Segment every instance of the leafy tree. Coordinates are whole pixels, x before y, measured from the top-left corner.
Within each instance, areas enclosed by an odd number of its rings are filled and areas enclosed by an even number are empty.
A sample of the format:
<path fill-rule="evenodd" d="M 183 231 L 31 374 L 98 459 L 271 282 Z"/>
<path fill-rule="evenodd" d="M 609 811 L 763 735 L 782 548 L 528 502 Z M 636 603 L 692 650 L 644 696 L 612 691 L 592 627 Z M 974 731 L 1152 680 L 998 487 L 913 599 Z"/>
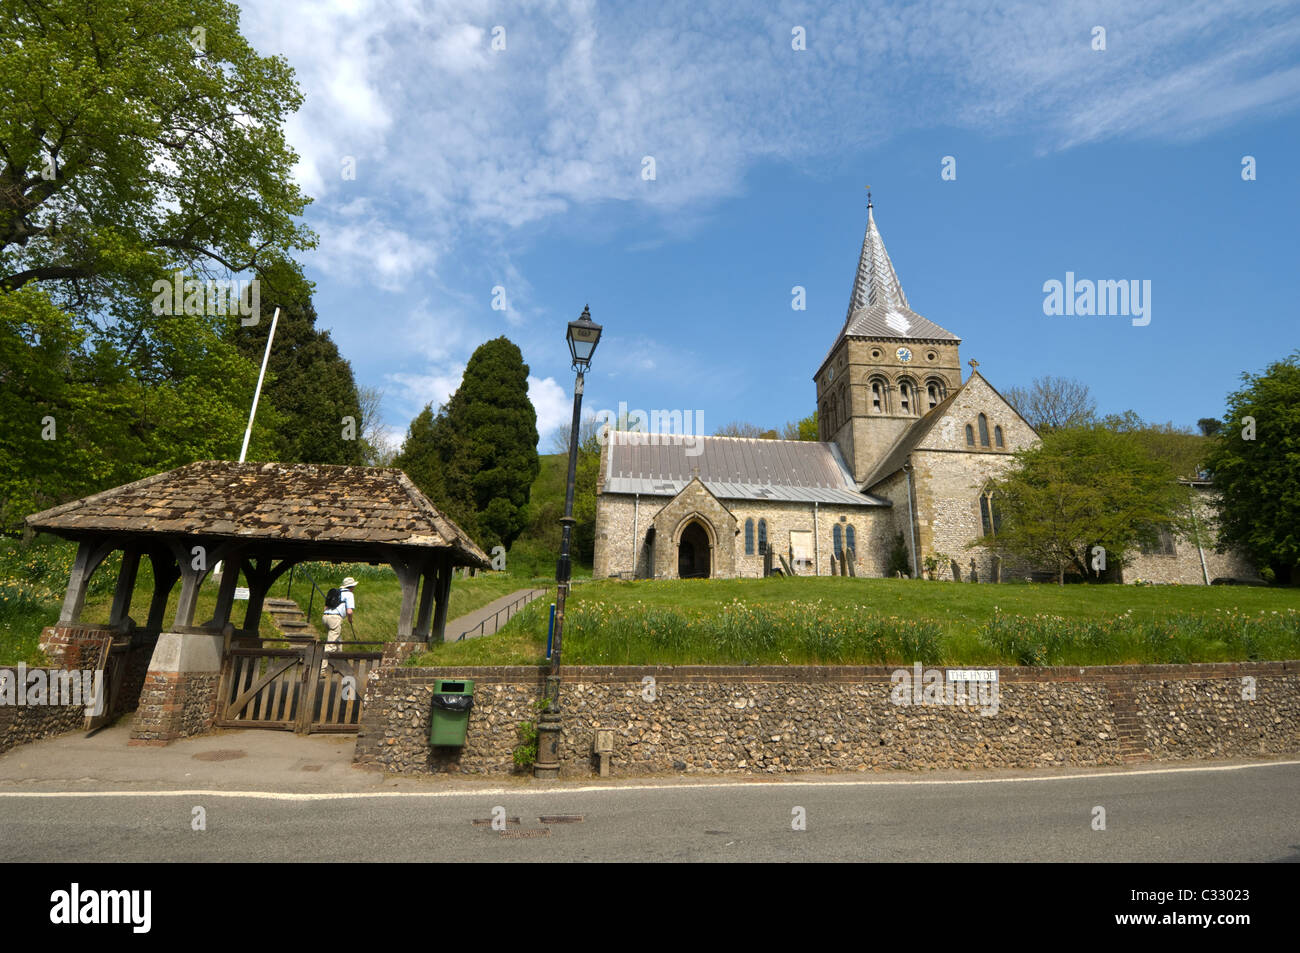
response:
<path fill-rule="evenodd" d="M 806 417 L 796 421 L 787 422 L 783 427 L 782 438 L 788 440 L 816 441 L 820 440 L 817 419 L 817 412 L 815 411 Z"/>
<path fill-rule="evenodd" d="M 440 431 L 445 433 L 446 423 L 444 415 L 435 416 L 430 403 L 411 421 L 401 450 L 392 462 L 393 466 L 403 471 L 429 499 L 468 532 L 470 531 L 461 518 L 464 514 L 453 515 L 448 508 L 449 497 L 444 480 L 446 468 L 439 443 Z"/>
<path fill-rule="evenodd" d="M 138 312 L 154 281 L 178 267 L 191 274 L 215 268 L 234 273 L 259 270 L 265 261 L 314 244 L 314 235 L 296 220 L 307 204 L 290 174 L 297 157 L 287 145 L 281 126 L 302 101 L 288 65 L 281 57 L 259 57 L 238 30 L 238 8 L 225 0 L 1 0 L 0 11 L 0 195 L 0 287 L 14 290 L 35 282 L 46 288 L 55 304 L 83 318 L 108 312 L 109 324 Z"/>
<path fill-rule="evenodd" d="M 1121 414 L 1113 414 L 1100 418 L 1097 425 L 1118 433 L 1130 434 L 1153 456 L 1166 462 L 1180 479 L 1196 479 L 1203 468 L 1205 456 L 1209 449 L 1209 443 L 1205 437 L 1194 432 L 1189 428 L 1179 427 L 1170 422 L 1159 424 L 1143 421 L 1136 412 L 1129 410 Z"/>
<path fill-rule="evenodd" d="M 1222 423 L 1216 418 L 1202 418 L 1197 420 L 1197 426 L 1203 436 L 1210 437 L 1216 436 L 1222 431 Z"/>
<path fill-rule="evenodd" d="M 502 336 L 480 346 L 470 358 L 459 388 L 435 417 L 430 406 L 414 422 L 395 464 L 407 472 L 424 493 L 478 542 L 488 548 L 500 543 L 508 548 L 527 524 L 529 492 L 540 468 L 537 452 L 536 414 L 527 394 L 528 368 L 517 345 Z"/>
<path fill-rule="evenodd" d="M 1031 426 L 1040 432 L 1056 428 L 1086 425 L 1096 414 L 1096 404 L 1087 385 L 1076 380 L 1050 376 L 1036 378 L 1028 388 L 1010 387 L 1002 395 Z"/>
<path fill-rule="evenodd" d="M 19 532 L 28 513 L 199 459 L 233 457 L 238 451 L 258 369 L 242 357 L 230 340 L 232 319 L 156 316 L 128 354 L 102 339 L 92 343 L 84 327 L 54 305 L 43 291 L 33 284 L 14 292 L 0 292 L 0 413 L 9 424 L 0 431 L 0 531 Z M 270 422 L 278 418 L 269 401 L 262 410 Z M 253 449 L 265 451 L 265 444 L 255 443 Z"/>
<path fill-rule="evenodd" d="M 361 415 L 358 424 L 366 464 L 372 466 L 390 466 L 401 447 L 395 445 L 383 421 L 382 403 L 384 394 L 380 388 L 360 384 L 357 389 Z"/>
<path fill-rule="evenodd" d="M 1279 582 L 1300 583 L 1300 350 L 1284 359 L 1269 366 L 1262 375 L 1242 374 L 1245 386 L 1228 397 L 1227 414 L 1206 462 L 1218 494 L 1219 531 L 1217 544 L 1221 551 L 1238 547 L 1259 566 L 1268 568 Z"/>
<path fill-rule="evenodd" d="M 1155 542 L 1162 528 L 1185 532 L 1188 519 L 1188 490 L 1177 482 L 1170 463 L 1152 454 L 1137 436 L 1097 426 L 1049 431 L 1039 446 L 1016 452 L 1016 466 L 1002 479 L 991 483 L 994 502 L 1001 516 L 995 535 L 970 543 L 1052 569 L 1062 584 L 1067 570 L 1073 568 L 1088 577 L 1091 573 L 1090 547 L 1104 546 L 1108 566 L 1123 566 L 1126 557 L 1138 544 Z"/>
<path fill-rule="evenodd" d="M 343 359 L 328 332 L 315 328 L 317 316 L 310 295 L 310 287 L 293 263 L 280 261 L 266 267 L 261 317 L 255 326 L 237 328 L 236 337 L 241 352 L 260 367 L 275 307 L 281 308 L 262 393 L 283 416 L 273 440 L 272 458 L 284 462 L 356 465 L 366 463 L 365 420 L 350 363 Z M 255 428 L 266 427 L 260 405 Z"/>
<path fill-rule="evenodd" d="M 777 431 L 769 429 L 766 430 L 755 424 L 749 422 L 733 421 L 718 428 L 715 432 L 714 436 L 738 437 L 756 439 L 778 439 Z"/>

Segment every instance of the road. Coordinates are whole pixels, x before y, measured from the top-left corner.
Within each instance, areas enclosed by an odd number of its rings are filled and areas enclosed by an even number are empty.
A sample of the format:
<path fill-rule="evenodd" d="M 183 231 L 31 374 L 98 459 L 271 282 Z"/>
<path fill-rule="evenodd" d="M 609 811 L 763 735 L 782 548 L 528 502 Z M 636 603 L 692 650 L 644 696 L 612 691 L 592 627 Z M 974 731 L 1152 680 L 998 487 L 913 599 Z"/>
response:
<path fill-rule="evenodd" d="M 1259 763 L 1082 771 L 1024 776 L 966 771 L 942 776 L 881 776 L 778 781 L 688 781 L 566 785 L 386 782 L 381 790 L 268 792 L 147 790 L 134 786 L 112 793 L 50 789 L 28 792 L 11 783 L 0 789 L 0 861 L 562 861 L 1121 861 L 1300 861 L 1300 761 Z M 521 822 L 496 831 L 488 824 L 495 810 Z M 194 808 L 202 808 L 206 830 L 193 830 Z M 795 808 L 803 808 L 807 829 L 794 830 Z M 545 815 L 578 815 L 580 820 L 540 822 Z M 1095 830 L 1097 807 L 1104 808 L 1105 830 Z"/>

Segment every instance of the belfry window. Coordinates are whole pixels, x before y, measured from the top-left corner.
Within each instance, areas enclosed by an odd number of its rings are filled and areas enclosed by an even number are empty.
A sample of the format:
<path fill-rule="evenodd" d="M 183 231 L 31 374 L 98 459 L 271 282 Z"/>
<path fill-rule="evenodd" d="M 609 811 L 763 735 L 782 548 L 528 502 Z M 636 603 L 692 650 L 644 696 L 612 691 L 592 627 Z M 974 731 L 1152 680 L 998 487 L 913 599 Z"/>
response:
<path fill-rule="evenodd" d="M 911 414 L 912 390 L 911 384 L 907 381 L 901 381 L 899 385 L 900 407 L 903 414 Z"/>
<path fill-rule="evenodd" d="M 878 380 L 871 381 L 871 390 L 872 412 L 878 414 L 883 413 L 884 405 L 884 396 L 881 382 Z"/>
<path fill-rule="evenodd" d="M 981 447 L 990 447 L 990 441 L 987 417 L 981 413 L 977 418 L 980 440 Z"/>
<path fill-rule="evenodd" d="M 1005 446 L 1004 442 L 1003 429 L 999 426 L 995 426 L 994 433 L 995 444 L 997 448 L 1001 449 Z"/>
<path fill-rule="evenodd" d="M 745 521 L 745 555 L 754 555 L 754 544 L 755 540 L 754 533 L 754 520 L 750 518 Z"/>
<path fill-rule="evenodd" d="M 932 409 L 938 405 L 942 400 L 940 388 L 937 382 L 930 381 L 927 385 L 928 408 Z"/>

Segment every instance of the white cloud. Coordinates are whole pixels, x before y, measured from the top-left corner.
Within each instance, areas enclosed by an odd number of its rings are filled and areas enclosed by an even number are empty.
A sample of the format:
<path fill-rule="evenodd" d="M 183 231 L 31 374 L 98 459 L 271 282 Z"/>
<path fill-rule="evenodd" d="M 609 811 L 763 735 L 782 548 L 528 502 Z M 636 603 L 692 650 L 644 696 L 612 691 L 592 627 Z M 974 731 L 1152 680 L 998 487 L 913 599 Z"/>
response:
<path fill-rule="evenodd" d="M 542 380 L 530 374 L 527 380 L 529 397 L 537 414 L 537 428 L 542 444 L 547 446 L 547 440 L 558 428 L 571 425 L 573 400 L 565 391 L 563 387 L 550 376 Z"/>
<path fill-rule="evenodd" d="M 319 247 L 305 258 L 308 264 L 350 282 L 374 286 L 387 291 L 399 292 L 405 290 L 412 277 L 420 272 L 432 270 L 437 258 L 434 248 L 427 242 L 421 241 L 374 218 L 366 222 L 353 224 L 338 222 L 327 228 L 322 228 Z"/>
<path fill-rule="evenodd" d="M 450 366 L 440 371 L 423 374 L 396 372 L 385 375 L 385 379 L 391 386 L 385 389 L 386 397 L 391 394 L 396 408 L 408 421 L 416 416 L 426 404 L 431 404 L 435 413 L 459 387 L 464 373 L 464 364 Z"/>
<path fill-rule="evenodd" d="M 668 213 L 737 193 L 751 165 L 765 159 L 798 160 L 836 150 L 871 148 L 910 128 L 958 125 L 997 133 L 1026 132 L 1046 148 L 1062 148 L 1115 136 L 1198 136 L 1260 110 L 1295 107 L 1300 16 L 1293 4 L 1179 0 L 1135 6 L 1128 2 L 1007 3 L 994 10 L 955 0 L 878 8 L 848 2 L 815 10 L 797 2 L 780 4 L 757 17 L 728 3 L 667 3 L 653 6 L 598 6 L 584 2 L 524 3 L 506 17 L 480 2 L 402 3 L 245 0 L 245 31 L 260 51 L 283 53 L 296 70 L 307 101 L 289 125 L 290 140 L 303 156 L 297 172 L 306 188 L 323 199 L 369 189 L 422 220 L 441 244 L 485 227 L 495 234 L 566 211 L 575 203 L 630 202 Z M 345 183 L 338 170 L 345 154 L 358 160 L 357 181 Z M 508 48 L 493 51 L 491 29 L 506 20 Z M 791 24 L 806 27 L 808 49 L 790 49 Z M 1091 28 L 1107 27 L 1107 50 L 1091 50 Z M 655 157 L 656 179 L 642 179 L 642 157 Z"/>

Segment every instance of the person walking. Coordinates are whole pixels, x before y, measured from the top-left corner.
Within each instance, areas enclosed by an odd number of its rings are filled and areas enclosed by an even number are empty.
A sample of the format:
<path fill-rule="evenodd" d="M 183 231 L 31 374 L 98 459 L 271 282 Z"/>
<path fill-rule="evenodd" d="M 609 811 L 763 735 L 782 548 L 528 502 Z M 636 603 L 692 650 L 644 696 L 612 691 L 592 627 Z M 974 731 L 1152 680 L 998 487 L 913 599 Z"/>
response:
<path fill-rule="evenodd" d="M 327 651 L 337 651 L 332 647 L 341 641 L 342 626 L 345 620 L 351 622 L 355 609 L 355 600 L 354 591 L 358 581 L 349 576 L 343 579 L 338 589 L 327 593 L 325 599 L 325 608 L 322 619 L 326 627 Z"/>

